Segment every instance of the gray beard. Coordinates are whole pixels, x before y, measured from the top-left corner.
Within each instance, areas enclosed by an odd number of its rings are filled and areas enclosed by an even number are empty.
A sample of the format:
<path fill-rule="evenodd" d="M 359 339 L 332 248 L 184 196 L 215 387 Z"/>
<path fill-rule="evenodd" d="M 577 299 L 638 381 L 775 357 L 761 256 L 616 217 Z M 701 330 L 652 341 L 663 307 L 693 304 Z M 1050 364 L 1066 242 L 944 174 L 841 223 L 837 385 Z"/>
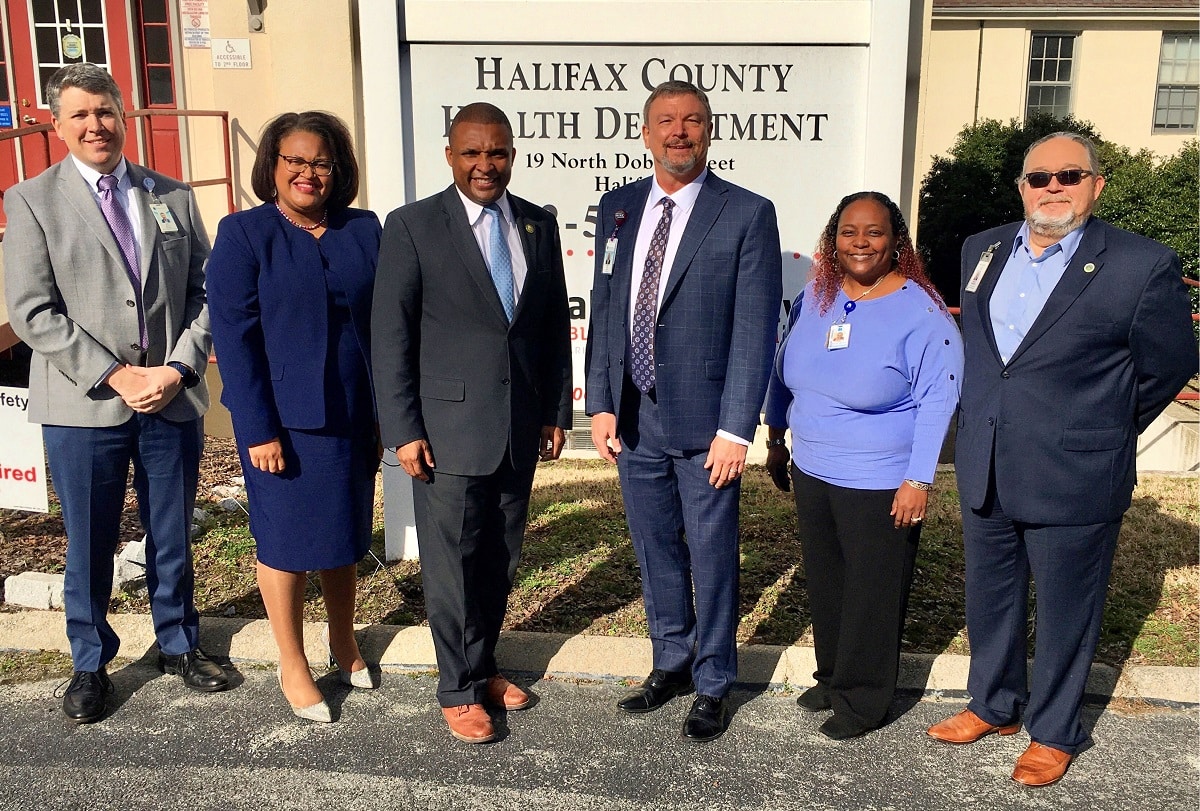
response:
<path fill-rule="evenodd" d="M 1049 217 L 1036 210 L 1025 217 L 1032 232 L 1044 236 L 1056 239 L 1061 239 L 1083 224 L 1086 219 L 1086 215 L 1077 215 L 1072 212 L 1060 217 Z"/>
<path fill-rule="evenodd" d="M 671 162 L 665 154 L 656 161 L 672 174 L 683 174 L 692 170 L 697 164 L 698 158 L 694 155 L 689 156 L 686 160 L 675 163 Z"/>

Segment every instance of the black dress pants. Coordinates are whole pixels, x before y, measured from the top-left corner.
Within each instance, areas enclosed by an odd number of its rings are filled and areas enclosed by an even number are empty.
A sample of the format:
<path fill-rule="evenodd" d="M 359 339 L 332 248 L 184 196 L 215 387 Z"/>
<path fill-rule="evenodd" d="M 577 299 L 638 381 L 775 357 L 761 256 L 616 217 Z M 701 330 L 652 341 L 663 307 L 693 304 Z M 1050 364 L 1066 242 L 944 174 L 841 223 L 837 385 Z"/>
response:
<path fill-rule="evenodd" d="M 414 481 L 414 509 L 427 610 L 439 671 L 438 700 L 443 708 L 484 702 L 487 679 L 498 672 L 494 654 L 519 561 L 535 467 L 515 471 L 506 456 L 499 470 L 488 476 L 458 476 L 434 471 L 429 482 Z"/>
<path fill-rule="evenodd" d="M 896 529 L 890 511 L 896 490 L 857 490 L 833 485 L 805 474 L 793 465 L 791 469 L 811 609 L 817 669 L 813 678 L 828 689 L 833 712 L 870 730 L 883 724 L 894 693 L 898 675 L 900 643 L 921 526 Z"/>

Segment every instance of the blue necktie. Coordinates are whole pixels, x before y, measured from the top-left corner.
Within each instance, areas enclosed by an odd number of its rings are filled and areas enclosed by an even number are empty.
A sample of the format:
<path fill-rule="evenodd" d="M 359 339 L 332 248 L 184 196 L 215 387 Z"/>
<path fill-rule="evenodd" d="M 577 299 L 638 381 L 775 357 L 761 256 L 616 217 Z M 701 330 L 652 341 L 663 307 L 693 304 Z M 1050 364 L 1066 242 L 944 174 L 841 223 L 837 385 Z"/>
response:
<path fill-rule="evenodd" d="M 664 211 L 653 233 L 635 304 L 631 341 L 631 379 L 642 393 L 648 393 L 655 385 L 655 366 L 654 341 L 659 285 L 672 217 L 672 210 L 675 204 L 669 197 L 664 197 L 661 204 Z"/>
<path fill-rule="evenodd" d="M 502 232 L 502 218 L 498 208 L 494 203 L 484 207 L 484 211 L 491 219 L 488 238 L 489 268 L 492 279 L 505 311 L 508 321 L 512 321 L 515 309 L 514 281 L 511 255 L 507 240 Z"/>
<path fill-rule="evenodd" d="M 144 350 L 148 347 L 145 319 L 141 302 L 142 296 L 140 266 L 136 241 L 131 223 L 115 194 L 118 180 L 114 175 L 102 175 L 97 183 L 100 194 L 102 212 L 120 248 L 133 289 L 138 314 L 140 347 Z"/>

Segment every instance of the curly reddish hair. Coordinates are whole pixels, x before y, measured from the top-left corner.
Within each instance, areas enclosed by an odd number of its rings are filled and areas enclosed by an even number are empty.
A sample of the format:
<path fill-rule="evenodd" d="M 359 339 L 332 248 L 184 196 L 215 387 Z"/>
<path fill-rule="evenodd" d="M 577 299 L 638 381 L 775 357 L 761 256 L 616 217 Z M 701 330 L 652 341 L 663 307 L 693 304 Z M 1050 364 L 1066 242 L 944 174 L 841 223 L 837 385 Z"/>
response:
<path fill-rule="evenodd" d="M 886 195 L 873 191 L 862 191 L 844 197 L 836 208 L 822 233 L 815 250 L 812 278 L 821 316 L 829 311 L 842 285 L 844 273 L 836 259 L 836 238 L 841 215 L 848 206 L 858 201 L 866 199 L 879 203 L 888 211 L 899 257 L 893 264 L 893 269 L 920 287 L 945 311 L 945 305 L 943 299 L 926 274 L 922 260 L 914 247 L 908 227 L 897 205 Z"/>

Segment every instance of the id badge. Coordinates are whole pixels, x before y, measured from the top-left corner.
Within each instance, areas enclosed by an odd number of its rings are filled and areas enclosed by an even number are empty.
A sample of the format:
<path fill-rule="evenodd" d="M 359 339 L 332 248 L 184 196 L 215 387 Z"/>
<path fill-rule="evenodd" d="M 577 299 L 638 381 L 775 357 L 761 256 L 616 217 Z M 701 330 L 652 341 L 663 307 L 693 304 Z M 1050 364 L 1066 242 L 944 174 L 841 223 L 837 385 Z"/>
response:
<path fill-rule="evenodd" d="M 170 234 L 177 233 L 179 229 L 171 212 L 166 204 L 160 201 L 154 201 L 149 203 L 149 207 L 160 230 L 164 234 Z"/>
<path fill-rule="evenodd" d="M 965 292 L 973 293 L 977 292 L 979 286 L 992 260 L 994 250 L 998 247 L 1000 243 L 996 243 L 987 248 L 981 255 L 973 272 L 965 288 Z"/>
<path fill-rule="evenodd" d="M 848 347 L 851 326 L 849 323 L 831 324 L 827 337 L 826 348 L 830 350 L 843 349 Z"/>
<path fill-rule="evenodd" d="M 617 249 L 618 240 L 614 237 L 608 239 L 606 243 L 602 265 L 602 274 L 607 275 L 611 275 L 613 271 Z"/>

